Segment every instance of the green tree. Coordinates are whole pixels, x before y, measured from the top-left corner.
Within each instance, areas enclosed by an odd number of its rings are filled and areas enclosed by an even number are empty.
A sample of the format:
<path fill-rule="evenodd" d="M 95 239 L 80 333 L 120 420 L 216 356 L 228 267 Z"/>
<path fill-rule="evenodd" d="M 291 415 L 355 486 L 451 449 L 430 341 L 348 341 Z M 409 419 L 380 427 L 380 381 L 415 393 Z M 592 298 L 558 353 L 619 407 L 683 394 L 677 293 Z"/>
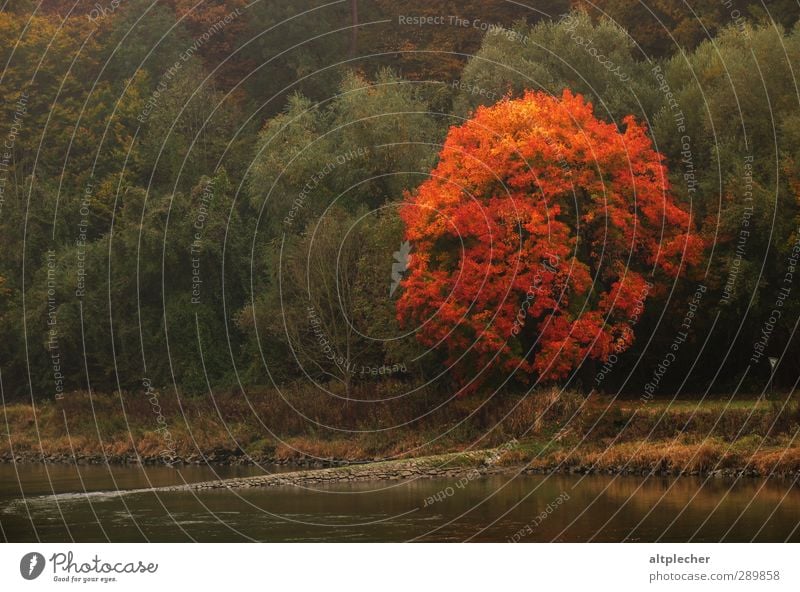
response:
<path fill-rule="evenodd" d="M 429 112 L 415 85 L 384 71 L 372 83 L 355 73 L 348 74 L 340 86 L 339 93 L 321 105 L 299 96 L 292 97 L 286 111 L 268 122 L 261 133 L 249 178 L 249 192 L 253 209 L 265 208 L 264 221 L 269 238 L 285 232 L 298 232 L 330 205 L 334 204 L 352 212 L 362 207 L 376 208 L 388 199 L 400 199 L 404 191 L 421 182 L 434 159 L 441 136 L 441 125 Z"/>
<path fill-rule="evenodd" d="M 797 310 L 793 301 L 780 306 L 785 312 L 770 334 L 765 354 L 753 361 L 754 348 L 784 286 L 790 256 L 798 234 L 796 167 L 798 130 L 796 89 L 792 80 L 792 67 L 800 57 L 800 33 L 796 30 L 786 36 L 780 27 L 766 26 L 727 27 L 712 41 L 704 42 L 688 57 L 676 56 L 666 65 L 666 82 L 676 93 L 677 108 L 671 109 L 665 104 L 655 120 L 654 135 L 674 166 L 674 189 L 692 201 L 696 219 L 702 222 L 703 233 L 714 246 L 705 282 L 715 291 L 710 298 L 721 313 L 706 352 L 709 362 L 702 367 L 717 369 L 726 355 L 730 380 L 737 381 L 745 367 L 752 364 L 751 375 L 764 377 L 769 373 L 765 355 L 781 353 L 788 345 L 788 354 L 796 358 L 799 348 L 791 337 Z M 706 313 L 698 321 L 698 332 L 708 331 L 716 315 Z"/>
<path fill-rule="evenodd" d="M 147 99 L 151 108 L 142 111 L 142 127 L 138 166 L 144 179 L 160 187 L 188 189 L 195 179 L 212 171 L 221 164 L 229 165 L 236 171 L 241 168 L 243 152 L 242 145 L 250 146 L 235 134 L 241 120 L 238 101 L 233 97 L 224 95 L 213 87 L 213 80 L 205 80 L 205 73 L 198 60 L 192 59 L 182 65 L 175 75 L 164 82 L 164 91 Z"/>
<path fill-rule="evenodd" d="M 519 22 L 512 29 L 491 31 L 485 36 L 480 50 L 467 64 L 463 71 L 455 104 L 457 113 L 465 116 L 478 105 L 495 103 L 507 94 L 513 97 L 520 97 L 525 90 L 543 90 L 559 96 L 565 88 L 583 95 L 594 104 L 597 115 L 606 119 L 617 120 L 630 113 L 645 121 L 654 110 L 659 97 L 652 81 L 648 79 L 648 64 L 642 62 L 626 32 L 606 19 L 594 25 L 585 13 L 572 12 L 556 20 L 541 22 L 531 27 Z"/>
<path fill-rule="evenodd" d="M 691 4 L 666 0 L 649 0 L 645 3 L 629 2 L 625 0 L 576 0 L 575 5 L 587 11 L 596 20 L 610 18 L 627 31 L 644 53 L 657 57 L 667 57 L 685 50 L 692 50 L 702 42 L 712 38 L 729 25 L 742 26 L 748 21 L 754 22 L 765 18 L 791 28 L 800 16 L 800 7 L 795 1 L 779 0 L 766 4 L 749 0 L 734 0 L 723 2 L 716 0 L 693 0 Z"/>
<path fill-rule="evenodd" d="M 281 382 L 295 378 L 316 380 L 321 386 L 331 385 L 348 398 L 354 398 L 360 385 L 373 385 L 384 379 L 405 379 L 423 368 L 415 362 L 421 351 L 412 334 L 406 336 L 399 328 L 395 310 L 396 295 L 393 284 L 394 253 L 402 248 L 402 227 L 394 205 L 388 204 L 377 212 L 349 215 L 339 208 L 331 208 L 318 221 L 310 222 L 303 233 L 289 236 L 271 247 L 270 257 L 272 273 L 268 284 L 260 293 L 252 306 L 242 311 L 238 322 L 258 341 L 259 365 L 265 365 L 271 379 Z M 366 396 L 375 397 L 374 388 L 366 388 Z"/>

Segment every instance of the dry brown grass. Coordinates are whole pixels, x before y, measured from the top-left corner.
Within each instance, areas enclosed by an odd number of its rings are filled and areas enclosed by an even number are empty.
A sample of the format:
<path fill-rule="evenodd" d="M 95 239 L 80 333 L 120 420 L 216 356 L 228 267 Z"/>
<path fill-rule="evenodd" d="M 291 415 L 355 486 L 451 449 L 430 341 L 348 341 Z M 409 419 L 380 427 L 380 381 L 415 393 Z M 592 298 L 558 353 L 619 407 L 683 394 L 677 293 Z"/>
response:
<path fill-rule="evenodd" d="M 528 395 L 519 400 L 508 415 L 503 424 L 511 434 L 519 435 L 526 434 L 532 435 L 541 433 L 546 428 L 569 421 L 581 408 L 585 400 L 582 396 L 573 392 L 565 391 L 555 388 L 549 388 Z"/>
<path fill-rule="evenodd" d="M 520 465 L 527 464 L 534 468 L 547 469 L 559 466 L 565 469 L 572 467 L 590 468 L 596 471 L 618 472 L 624 469 L 630 472 L 669 471 L 673 473 L 705 473 L 716 470 L 735 469 L 757 470 L 759 474 L 784 474 L 800 471 L 800 442 L 788 440 L 763 444 L 751 438 L 730 443 L 717 439 L 692 441 L 689 437 L 684 441 L 669 440 L 624 442 L 606 447 L 590 444 L 576 449 L 556 448 L 549 452 L 521 449 L 508 452 L 502 460 L 505 465 Z"/>
<path fill-rule="evenodd" d="M 226 393 L 210 398 L 185 398 L 168 391 L 158 392 L 158 404 L 171 441 L 159 430 L 154 405 L 141 395 L 92 395 L 82 392 L 68 394 L 63 401 L 39 403 L 35 410 L 25 403 L 8 404 L 0 422 L 5 423 L 16 453 L 74 454 L 123 456 L 135 453 L 154 457 L 169 447 L 180 457 L 223 451 L 239 451 L 257 458 L 298 459 L 304 456 L 357 460 L 431 454 L 497 446 L 514 438 L 522 441 L 522 447 L 504 453 L 501 464 L 518 464 L 533 461 L 533 466 L 592 465 L 601 470 L 626 466 L 634 470 L 661 468 L 690 471 L 749 465 L 760 470 L 791 470 L 799 464 L 796 443 L 789 444 L 791 436 L 797 432 L 800 415 L 796 401 L 787 406 L 764 403 L 726 405 L 721 402 L 664 404 L 654 400 L 646 405 L 585 397 L 556 389 L 543 389 L 522 398 L 499 394 L 487 403 L 478 397 L 446 402 L 446 396 L 422 391 L 410 397 L 377 403 L 365 402 L 368 392 L 357 393 L 362 401 L 346 401 L 318 391 L 308 392 L 296 387 L 282 391 L 260 390 L 248 394 Z M 577 453 L 568 452 L 581 438 L 584 442 Z M 8 452 L 8 439 L 3 438 L 0 454 Z M 398 392 L 407 387 L 399 383 L 390 387 Z"/>

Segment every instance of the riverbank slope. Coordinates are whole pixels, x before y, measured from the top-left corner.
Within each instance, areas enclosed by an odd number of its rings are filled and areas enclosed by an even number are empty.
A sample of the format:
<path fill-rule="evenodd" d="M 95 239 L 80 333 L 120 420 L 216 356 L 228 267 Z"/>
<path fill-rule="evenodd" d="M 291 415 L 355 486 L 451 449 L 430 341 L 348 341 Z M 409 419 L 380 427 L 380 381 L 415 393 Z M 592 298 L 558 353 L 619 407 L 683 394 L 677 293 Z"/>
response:
<path fill-rule="evenodd" d="M 353 405 L 350 414 L 317 404 L 317 416 L 303 420 L 281 408 L 269 392 L 252 396 L 246 401 L 231 396 L 208 399 L 171 400 L 162 394 L 157 410 L 145 399 L 130 396 L 71 393 L 63 401 L 39 403 L 35 407 L 21 403 L 6 404 L 0 420 L 7 435 L 0 447 L 0 462 L 71 462 L 79 464 L 129 463 L 206 464 L 286 464 L 309 469 L 421 458 L 458 452 L 460 467 L 479 468 L 488 463 L 470 460 L 469 451 L 477 451 L 480 458 L 499 452 L 490 464 L 494 467 L 523 467 L 531 471 L 684 474 L 796 475 L 800 469 L 800 411 L 795 397 L 771 401 L 751 399 L 690 401 L 620 400 L 561 392 L 553 389 L 522 398 L 509 397 L 486 406 L 479 399 L 451 401 L 449 405 L 428 401 L 435 411 L 405 410 L 411 417 L 384 415 L 360 416 Z M 345 429 L 325 429 L 322 425 L 344 425 Z"/>

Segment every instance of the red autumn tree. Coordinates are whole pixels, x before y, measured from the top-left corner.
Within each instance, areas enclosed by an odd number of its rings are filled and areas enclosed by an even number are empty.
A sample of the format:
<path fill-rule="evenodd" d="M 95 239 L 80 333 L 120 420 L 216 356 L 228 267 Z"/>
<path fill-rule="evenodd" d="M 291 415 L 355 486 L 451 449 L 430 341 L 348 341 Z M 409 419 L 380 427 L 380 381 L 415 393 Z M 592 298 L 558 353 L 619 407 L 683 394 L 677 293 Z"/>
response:
<path fill-rule="evenodd" d="M 445 349 L 448 363 L 467 388 L 472 379 L 498 370 L 549 379 L 561 379 L 587 359 L 603 360 L 628 348 L 633 340 L 633 326 L 649 293 L 651 279 L 672 276 L 701 257 L 702 241 L 691 232 L 690 215 L 672 199 L 662 156 L 654 150 L 644 127 L 628 116 L 621 127 L 595 119 L 590 103 L 566 90 L 561 99 L 537 92 L 480 109 L 465 125 L 451 128 L 435 170 L 413 195 L 407 195 L 401 213 L 413 250 L 398 304 L 398 317 L 405 326 L 417 328 L 418 339 L 426 346 Z"/>

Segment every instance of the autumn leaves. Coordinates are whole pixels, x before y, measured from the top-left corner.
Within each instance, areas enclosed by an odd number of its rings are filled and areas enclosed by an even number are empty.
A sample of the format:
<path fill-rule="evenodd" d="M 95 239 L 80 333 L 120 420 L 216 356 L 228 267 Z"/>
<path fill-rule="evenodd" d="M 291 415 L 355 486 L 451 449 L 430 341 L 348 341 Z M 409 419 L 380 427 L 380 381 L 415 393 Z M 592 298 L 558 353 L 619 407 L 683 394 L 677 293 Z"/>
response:
<path fill-rule="evenodd" d="M 413 195 L 408 195 L 401 214 L 415 250 L 398 304 L 398 316 L 407 326 L 426 325 L 417 338 L 428 347 L 442 348 L 466 392 L 489 378 L 514 374 L 519 378 L 562 379 L 588 359 L 604 361 L 628 348 L 633 340 L 631 315 L 639 316 L 653 281 L 675 275 L 701 255 L 702 241 L 691 232 L 690 216 L 672 197 L 662 156 L 654 150 L 644 128 L 632 118 L 625 119 L 624 130 L 594 117 L 591 104 L 566 90 L 561 97 L 528 91 L 522 98 L 479 108 L 466 124 L 451 129 L 435 169 Z"/>

